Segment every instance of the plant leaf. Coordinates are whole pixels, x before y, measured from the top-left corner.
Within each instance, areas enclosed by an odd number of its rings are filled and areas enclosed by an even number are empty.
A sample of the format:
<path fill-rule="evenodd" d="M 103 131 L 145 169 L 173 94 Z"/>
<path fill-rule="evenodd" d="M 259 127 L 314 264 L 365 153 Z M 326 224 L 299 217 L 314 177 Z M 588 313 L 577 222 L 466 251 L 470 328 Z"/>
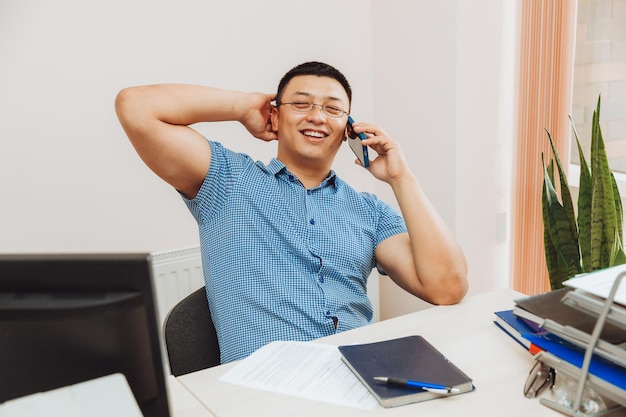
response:
<path fill-rule="evenodd" d="M 549 170 L 545 165 L 542 154 L 542 163 L 544 171 L 544 180 L 542 202 L 542 212 L 544 216 L 544 243 L 549 242 L 554 250 L 546 248 L 546 260 L 549 265 L 549 275 L 552 289 L 561 288 L 564 280 L 580 272 L 580 256 L 577 235 L 572 233 L 571 224 L 572 220 L 569 216 L 569 211 L 559 202 L 557 193 L 553 183 L 553 165 L 551 160 Z"/>
<path fill-rule="evenodd" d="M 600 126 L 600 115 L 601 99 L 599 95 L 596 109 L 593 113 L 590 164 L 587 164 L 580 141 L 571 117 L 570 121 L 575 135 L 580 159 L 580 179 L 578 201 L 578 218 L 574 212 L 568 181 L 550 133 L 546 130 L 555 159 L 550 161 L 547 167 L 542 153 L 542 164 L 544 172 L 544 180 L 542 188 L 542 213 L 544 225 L 544 245 L 552 289 L 561 288 L 563 280 L 581 272 L 586 272 L 626 263 L 623 234 L 623 206 L 615 178 L 609 167 L 608 160 Z M 555 185 L 555 160 L 559 177 L 561 204 Z"/>
<path fill-rule="evenodd" d="M 591 168 L 593 185 L 592 222 L 592 269 L 602 269 L 613 265 L 616 242 L 616 237 L 619 233 L 618 220 L 616 209 L 614 190 L 614 178 L 610 169 L 599 122 L 600 110 L 600 99 L 599 97 L 597 108 L 593 115 L 591 144 L 592 152 L 592 164 Z"/>
<path fill-rule="evenodd" d="M 573 206 L 568 180 L 566 176 L 565 171 L 562 165 L 557 151 L 551 136 L 550 132 L 546 130 L 547 135 L 556 161 L 556 165 L 558 169 L 559 177 L 560 189 L 562 205 L 566 212 L 572 234 L 575 238 L 578 245 L 578 231 L 576 222 L 576 218 Z"/>
<path fill-rule="evenodd" d="M 617 217 L 616 222 L 618 231 L 617 235 L 623 243 L 623 207 L 622 202 L 617 183 L 611 170 L 611 175 L 613 194 L 615 202 L 615 212 Z"/>
<path fill-rule="evenodd" d="M 592 271 L 591 253 L 591 216 L 592 194 L 592 181 L 590 169 L 585 158 L 574 123 L 570 116 L 570 123 L 572 127 L 577 144 L 580 162 L 579 192 L 578 197 L 578 215 L 577 219 L 581 257 L 581 261 L 583 272 L 588 272 Z"/>
<path fill-rule="evenodd" d="M 611 266 L 617 265 L 621 264 L 626 263 L 626 255 L 624 252 L 623 247 L 622 240 L 618 234 L 617 228 L 616 230 L 615 243 L 612 254 L 611 261 Z"/>
<path fill-rule="evenodd" d="M 551 238 L 549 225 L 550 223 L 550 217 L 548 213 L 548 197 L 546 184 L 549 182 L 553 182 L 554 168 L 553 162 L 551 159 L 547 170 L 545 166 L 544 156 L 542 152 L 542 164 L 544 164 L 544 181 L 542 187 L 542 212 L 544 231 L 544 246 L 546 261 L 551 287 L 553 289 L 557 289 L 560 281 L 567 278 L 567 268 L 560 268 L 558 255 L 554 243 Z"/>

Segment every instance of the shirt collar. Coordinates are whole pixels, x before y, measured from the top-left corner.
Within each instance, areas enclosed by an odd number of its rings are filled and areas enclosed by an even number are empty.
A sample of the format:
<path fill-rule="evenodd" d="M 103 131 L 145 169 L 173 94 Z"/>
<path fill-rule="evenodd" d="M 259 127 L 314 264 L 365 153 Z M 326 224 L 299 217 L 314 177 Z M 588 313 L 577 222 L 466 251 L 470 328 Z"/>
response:
<path fill-rule="evenodd" d="M 287 168 L 281 161 L 276 158 L 272 158 L 271 162 L 264 168 L 268 173 L 276 177 L 284 176 L 289 178 L 291 180 L 298 180 Z M 327 186 L 332 185 L 336 191 L 337 186 L 336 175 L 335 171 L 331 170 L 329 174 L 325 180 L 316 188 L 323 188 Z"/>

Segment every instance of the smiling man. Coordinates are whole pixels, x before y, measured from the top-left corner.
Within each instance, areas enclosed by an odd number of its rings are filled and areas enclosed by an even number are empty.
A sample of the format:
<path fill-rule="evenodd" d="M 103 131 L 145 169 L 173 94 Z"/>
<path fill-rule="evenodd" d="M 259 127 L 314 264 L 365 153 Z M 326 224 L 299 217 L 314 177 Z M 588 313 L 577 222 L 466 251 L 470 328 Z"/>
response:
<path fill-rule="evenodd" d="M 345 139 L 353 91 L 345 77 L 334 66 L 310 61 L 292 68 L 281 80 L 276 94 L 238 92 L 203 86 L 165 84 L 122 89 L 116 100 L 116 110 L 121 123 L 136 151 L 151 170 L 179 191 L 199 226 L 207 297 L 219 340 L 222 363 L 242 358 L 273 340 L 309 340 L 368 324 L 372 318 L 372 307 L 366 293 L 367 277 L 375 266 L 408 292 L 433 304 L 459 303 L 468 290 L 466 259 L 455 239 L 428 200 L 406 162 L 400 146 L 375 123 L 354 123 L 354 131 L 368 136 L 363 143 L 378 154 L 368 168 L 372 176 L 391 185 L 402 214 L 370 193 L 358 193 L 332 171 L 333 160 Z M 206 139 L 189 126 L 197 122 L 235 121 L 241 123 L 253 137 L 266 141 L 278 140 L 277 156 L 266 164 L 229 150 L 222 143 Z"/>

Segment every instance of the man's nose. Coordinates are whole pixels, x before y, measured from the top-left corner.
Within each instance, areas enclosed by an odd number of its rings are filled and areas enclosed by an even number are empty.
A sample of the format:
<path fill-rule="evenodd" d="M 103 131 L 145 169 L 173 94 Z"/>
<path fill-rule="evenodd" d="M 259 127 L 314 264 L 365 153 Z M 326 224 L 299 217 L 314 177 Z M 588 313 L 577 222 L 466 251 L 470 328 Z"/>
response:
<path fill-rule="evenodd" d="M 313 107 L 309 113 L 309 117 L 310 116 L 312 120 L 326 119 L 326 115 L 324 111 L 323 105 L 317 104 L 312 104 Z"/>

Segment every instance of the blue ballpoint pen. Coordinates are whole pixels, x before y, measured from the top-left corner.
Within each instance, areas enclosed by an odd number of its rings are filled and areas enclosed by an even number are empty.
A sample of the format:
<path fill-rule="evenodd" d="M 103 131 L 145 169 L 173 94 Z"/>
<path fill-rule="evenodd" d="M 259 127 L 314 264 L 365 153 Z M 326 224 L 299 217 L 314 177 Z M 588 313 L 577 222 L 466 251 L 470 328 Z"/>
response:
<path fill-rule="evenodd" d="M 458 388 L 443 386 L 445 385 L 436 384 L 425 382 L 402 379 L 390 377 L 374 377 L 375 380 L 390 385 L 404 387 L 412 387 L 422 389 L 431 392 L 441 394 L 454 394 L 460 392 Z"/>

